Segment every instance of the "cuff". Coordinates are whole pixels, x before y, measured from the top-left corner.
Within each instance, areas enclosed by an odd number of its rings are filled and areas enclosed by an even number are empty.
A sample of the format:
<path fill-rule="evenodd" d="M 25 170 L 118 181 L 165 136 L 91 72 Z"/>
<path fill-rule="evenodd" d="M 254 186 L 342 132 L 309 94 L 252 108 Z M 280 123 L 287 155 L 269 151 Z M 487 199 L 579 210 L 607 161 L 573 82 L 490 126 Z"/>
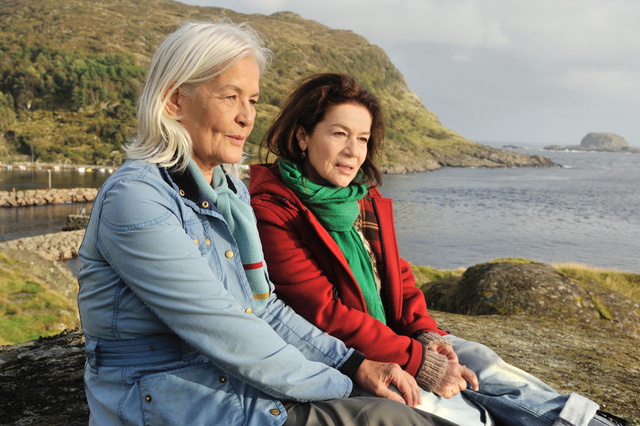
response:
<path fill-rule="evenodd" d="M 421 365 L 415 378 L 419 386 L 428 392 L 432 392 L 438 385 L 442 379 L 446 371 L 449 362 L 445 356 L 433 351 L 428 350 L 426 346 L 423 346 L 423 357 Z"/>
<path fill-rule="evenodd" d="M 438 334 L 433 332 L 427 332 L 419 335 L 416 339 L 426 347 L 428 348 L 446 345 L 450 345 L 449 341 Z"/>
<path fill-rule="evenodd" d="M 344 363 L 338 370 L 343 374 L 347 376 L 352 380 L 357 370 L 365 359 L 366 358 L 364 354 L 356 350 L 352 354 Z"/>

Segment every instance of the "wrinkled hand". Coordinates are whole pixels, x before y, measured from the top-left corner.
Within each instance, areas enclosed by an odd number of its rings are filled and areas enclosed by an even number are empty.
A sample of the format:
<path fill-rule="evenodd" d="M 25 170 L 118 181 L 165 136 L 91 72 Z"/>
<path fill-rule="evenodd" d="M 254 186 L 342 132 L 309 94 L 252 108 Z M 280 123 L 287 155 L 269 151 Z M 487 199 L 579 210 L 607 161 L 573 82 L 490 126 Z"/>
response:
<path fill-rule="evenodd" d="M 459 364 L 457 360 L 457 356 L 455 356 L 456 360 L 449 359 L 447 369 L 442 379 L 433 392 L 445 398 L 449 399 L 458 394 L 467 388 L 467 382 L 469 382 L 473 390 L 478 391 L 479 387 L 478 380 L 475 373 L 465 366 Z"/>
<path fill-rule="evenodd" d="M 353 380 L 366 392 L 374 395 L 394 400 L 408 405 L 414 407 L 421 404 L 420 393 L 420 389 L 413 376 L 407 373 L 397 364 L 364 360 L 356 372 Z M 389 389 L 390 384 L 395 385 L 402 396 Z"/>
<path fill-rule="evenodd" d="M 430 346 L 428 349 L 436 352 L 442 355 L 446 356 L 449 361 L 453 361 L 458 362 L 459 360 L 457 355 L 453 349 L 451 345 L 440 345 L 438 346 Z"/>

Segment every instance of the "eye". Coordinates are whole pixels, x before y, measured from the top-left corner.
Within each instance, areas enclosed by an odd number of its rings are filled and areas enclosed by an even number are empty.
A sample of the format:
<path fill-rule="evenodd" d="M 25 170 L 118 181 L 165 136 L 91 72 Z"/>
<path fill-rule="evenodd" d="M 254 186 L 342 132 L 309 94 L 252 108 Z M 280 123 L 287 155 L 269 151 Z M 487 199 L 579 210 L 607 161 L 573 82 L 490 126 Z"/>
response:
<path fill-rule="evenodd" d="M 369 139 L 366 137 L 361 137 L 358 139 L 362 142 L 366 144 L 366 142 L 367 144 Z"/>
<path fill-rule="evenodd" d="M 225 99 L 230 100 L 234 100 L 236 99 L 236 95 L 228 95 L 230 96 L 226 96 Z"/>
<path fill-rule="evenodd" d="M 251 99 L 250 98 L 249 103 L 254 106 L 258 103 L 258 100 L 256 99 Z"/>

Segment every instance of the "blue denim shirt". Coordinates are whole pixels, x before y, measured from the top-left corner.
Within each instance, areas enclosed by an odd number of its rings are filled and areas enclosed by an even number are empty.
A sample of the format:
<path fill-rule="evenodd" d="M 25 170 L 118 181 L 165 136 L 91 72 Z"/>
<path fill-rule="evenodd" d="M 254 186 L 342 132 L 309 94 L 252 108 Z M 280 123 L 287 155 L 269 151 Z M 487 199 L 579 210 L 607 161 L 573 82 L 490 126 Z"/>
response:
<path fill-rule="evenodd" d="M 145 162 L 129 160 L 108 179 L 99 191 L 79 254 L 83 265 L 79 275 L 78 303 L 82 325 L 86 338 L 87 364 L 85 370 L 85 386 L 93 423 L 156 424 L 283 424 L 287 415 L 279 400 L 307 401 L 347 397 L 352 389 L 352 381 L 338 370 L 353 353 L 340 341 L 320 331 L 295 313 L 272 293 L 266 309 L 256 314 L 251 290 L 244 274 L 237 245 L 223 217 L 198 188 L 182 188 L 164 168 Z M 248 203 L 248 192 L 240 180 L 233 179 L 240 199 Z"/>

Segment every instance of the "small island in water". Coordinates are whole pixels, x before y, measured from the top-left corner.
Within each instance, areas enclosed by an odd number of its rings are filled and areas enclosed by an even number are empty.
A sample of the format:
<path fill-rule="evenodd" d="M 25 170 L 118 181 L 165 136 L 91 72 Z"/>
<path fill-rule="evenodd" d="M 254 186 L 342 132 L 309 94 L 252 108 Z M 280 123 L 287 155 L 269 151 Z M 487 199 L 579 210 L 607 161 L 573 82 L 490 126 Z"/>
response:
<path fill-rule="evenodd" d="M 580 145 L 561 146 L 557 145 L 550 145 L 543 148 L 545 150 L 574 151 L 594 151 L 615 152 L 636 153 L 640 153 L 640 148 L 636 147 L 631 147 L 623 137 L 612 133 L 588 133 L 582 140 Z"/>

